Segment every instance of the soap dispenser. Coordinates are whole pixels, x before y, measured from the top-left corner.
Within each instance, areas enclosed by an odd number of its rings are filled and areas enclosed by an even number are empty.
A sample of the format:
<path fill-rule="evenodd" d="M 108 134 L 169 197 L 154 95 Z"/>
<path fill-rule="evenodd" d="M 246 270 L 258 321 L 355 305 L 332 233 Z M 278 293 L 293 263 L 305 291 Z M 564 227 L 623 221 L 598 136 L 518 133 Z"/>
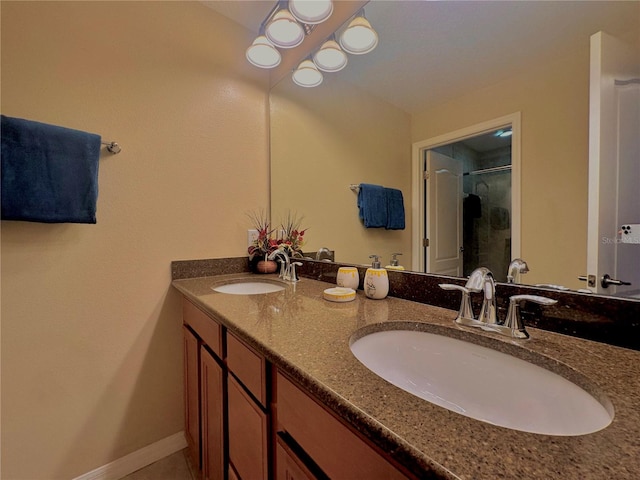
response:
<path fill-rule="evenodd" d="M 397 255 L 402 255 L 402 253 L 393 253 L 391 254 L 392 258 L 389 265 L 388 265 L 384 268 L 391 270 L 402 271 L 406 269 L 403 266 L 399 265 L 399 262 L 397 258 Z"/>
<path fill-rule="evenodd" d="M 367 297 L 374 299 L 382 299 L 387 296 L 389 289 L 389 284 L 387 270 L 380 267 L 379 255 L 370 255 L 369 258 L 373 258 L 372 266 L 366 270 L 364 282 L 364 290 Z"/>

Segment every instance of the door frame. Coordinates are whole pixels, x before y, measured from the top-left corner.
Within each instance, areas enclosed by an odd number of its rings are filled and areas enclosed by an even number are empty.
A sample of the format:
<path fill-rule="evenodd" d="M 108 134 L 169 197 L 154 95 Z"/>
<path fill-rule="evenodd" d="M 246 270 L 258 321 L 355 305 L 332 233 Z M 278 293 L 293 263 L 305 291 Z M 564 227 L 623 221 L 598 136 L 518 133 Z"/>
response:
<path fill-rule="evenodd" d="M 601 31 L 590 36 L 589 163 L 587 245 L 587 289 L 602 295 L 623 295 L 629 288 L 612 286 L 607 288 L 600 284 L 605 272 L 618 279 L 618 238 L 616 233 L 620 225 L 619 208 L 621 193 L 618 188 L 620 165 L 619 130 L 617 126 L 614 133 L 606 132 L 602 128 L 619 124 L 618 89 L 614 79 L 627 80 L 640 74 L 635 50 L 631 50 L 624 41 Z M 613 216 L 602 192 L 608 192 L 612 188 L 616 190 Z M 603 176 L 600 172 L 609 172 L 610 176 Z M 628 281 L 633 279 L 621 278 Z M 636 284 L 632 291 L 636 290 Z"/>
<path fill-rule="evenodd" d="M 425 194 L 424 181 L 422 167 L 424 151 L 487 133 L 493 130 L 508 127 L 512 127 L 511 178 L 511 258 L 517 258 L 521 256 L 521 112 L 514 113 L 493 119 L 461 129 L 417 142 L 412 144 L 412 255 L 412 270 L 420 272 L 424 270 L 425 260 L 424 248 L 422 244 L 425 230 L 425 211 L 423 199 Z"/>

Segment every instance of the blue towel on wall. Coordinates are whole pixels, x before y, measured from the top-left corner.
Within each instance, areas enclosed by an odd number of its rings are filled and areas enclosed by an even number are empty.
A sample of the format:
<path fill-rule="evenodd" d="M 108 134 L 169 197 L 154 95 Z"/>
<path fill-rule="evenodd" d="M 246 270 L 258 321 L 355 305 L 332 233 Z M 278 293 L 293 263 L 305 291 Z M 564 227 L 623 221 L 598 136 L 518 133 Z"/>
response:
<path fill-rule="evenodd" d="M 385 188 L 387 203 L 387 218 L 385 228 L 391 230 L 401 230 L 405 229 L 405 213 L 403 199 L 403 195 L 400 190 L 391 188 Z"/>
<path fill-rule="evenodd" d="M 385 188 L 382 186 L 362 183 L 358 192 L 358 198 L 359 218 L 363 221 L 365 228 L 372 228 L 385 227 L 387 223 L 387 198 Z"/>
<path fill-rule="evenodd" d="M 2 115 L 0 124 L 1 130 L 1 216 L 3 220 L 18 220 L 53 223 L 71 222 L 96 224 L 96 207 L 98 191 L 98 164 L 102 137 L 95 134 Z"/>

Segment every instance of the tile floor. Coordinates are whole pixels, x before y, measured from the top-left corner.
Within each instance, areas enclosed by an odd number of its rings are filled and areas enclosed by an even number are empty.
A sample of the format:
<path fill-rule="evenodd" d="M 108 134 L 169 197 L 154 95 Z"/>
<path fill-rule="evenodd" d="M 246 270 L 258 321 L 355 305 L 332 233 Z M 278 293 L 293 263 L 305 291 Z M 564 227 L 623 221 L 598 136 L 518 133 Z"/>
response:
<path fill-rule="evenodd" d="M 199 480 L 199 475 L 192 468 L 186 454 L 186 450 L 181 450 L 156 462 L 126 476 L 120 480 Z"/>

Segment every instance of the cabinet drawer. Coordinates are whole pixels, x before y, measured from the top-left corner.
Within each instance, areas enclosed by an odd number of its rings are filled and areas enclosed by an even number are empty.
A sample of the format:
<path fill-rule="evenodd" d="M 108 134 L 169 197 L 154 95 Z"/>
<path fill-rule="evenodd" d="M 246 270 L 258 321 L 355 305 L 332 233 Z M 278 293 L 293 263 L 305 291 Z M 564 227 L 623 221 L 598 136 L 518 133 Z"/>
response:
<path fill-rule="evenodd" d="M 267 404 L 266 383 L 266 362 L 263 356 L 257 353 L 238 339 L 228 331 L 227 338 L 227 364 L 228 368 L 256 398 L 260 402 L 262 406 L 266 408 Z"/>
<path fill-rule="evenodd" d="M 221 328 L 220 324 L 207 315 L 185 298 L 184 297 L 182 302 L 183 310 L 183 322 L 191 327 L 204 342 L 218 357 L 222 357 L 221 334 Z"/>
<path fill-rule="evenodd" d="M 331 479 L 344 479 L 365 478 L 369 480 L 378 479 L 403 479 L 407 478 L 362 439 L 343 424 L 314 400 L 279 372 L 277 376 L 276 393 L 278 429 L 287 432 Z"/>
<path fill-rule="evenodd" d="M 229 470 L 233 467 L 241 479 L 246 480 L 268 479 L 268 429 L 267 416 L 238 383 L 233 377 L 229 376 L 228 381 L 228 410 L 229 460 L 232 465 Z"/>

